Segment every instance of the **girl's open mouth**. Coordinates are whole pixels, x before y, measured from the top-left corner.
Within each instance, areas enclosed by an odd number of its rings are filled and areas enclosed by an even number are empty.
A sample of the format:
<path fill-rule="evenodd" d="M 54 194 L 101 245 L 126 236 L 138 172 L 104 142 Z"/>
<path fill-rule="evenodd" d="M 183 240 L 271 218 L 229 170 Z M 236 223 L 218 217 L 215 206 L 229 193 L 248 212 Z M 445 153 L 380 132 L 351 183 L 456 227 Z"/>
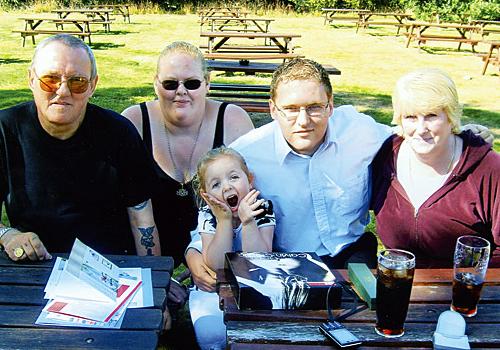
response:
<path fill-rule="evenodd" d="M 237 209 L 238 201 L 238 196 L 236 195 L 230 195 L 230 196 L 226 198 L 227 203 L 233 211 Z"/>

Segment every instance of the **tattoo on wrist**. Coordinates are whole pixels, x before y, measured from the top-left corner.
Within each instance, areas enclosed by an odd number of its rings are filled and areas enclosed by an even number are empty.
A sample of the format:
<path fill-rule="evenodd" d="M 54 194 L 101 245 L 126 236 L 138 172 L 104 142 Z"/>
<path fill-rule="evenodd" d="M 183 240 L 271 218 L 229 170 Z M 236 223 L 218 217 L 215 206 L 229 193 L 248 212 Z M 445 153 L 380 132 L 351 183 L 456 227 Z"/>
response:
<path fill-rule="evenodd" d="M 148 255 L 153 255 L 152 253 L 152 249 L 155 245 L 153 241 L 153 234 L 155 226 L 150 226 L 152 227 L 148 227 L 144 228 L 140 227 L 137 229 L 140 231 L 141 235 L 141 245 L 146 248 L 147 254 Z"/>
<path fill-rule="evenodd" d="M 144 201 L 144 202 L 139 204 L 132 207 L 133 209 L 138 211 L 143 209 L 147 206 L 148 202 L 149 201 Z"/>

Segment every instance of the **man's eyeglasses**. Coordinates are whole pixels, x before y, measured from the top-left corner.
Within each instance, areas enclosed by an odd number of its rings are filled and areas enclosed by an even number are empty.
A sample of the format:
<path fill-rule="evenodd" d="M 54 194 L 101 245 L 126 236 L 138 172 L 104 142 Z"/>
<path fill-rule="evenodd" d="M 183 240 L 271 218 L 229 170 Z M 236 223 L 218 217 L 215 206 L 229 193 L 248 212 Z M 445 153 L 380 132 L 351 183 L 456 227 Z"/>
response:
<path fill-rule="evenodd" d="M 65 81 L 67 84 L 68 88 L 72 93 L 81 94 L 87 91 L 89 87 L 90 83 L 89 79 L 79 76 L 73 76 L 68 78 L 64 81 L 61 75 L 51 74 L 44 75 L 39 77 L 33 69 L 34 76 L 39 80 L 40 84 L 40 88 L 44 91 L 53 93 L 57 91 Z"/>
<path fill-rule="evenodd" d="M 182 81 L 174 80 L 165 80 L 160 82 L 162 86 L 165 90 L 170 91 L 177 90 L 180 84 L 181 84 L 188 90 L 197 90 L 201 85 L 202 81 L 198 79 L 190 79 Z"/>
<path fill-rule="evenodd" d="M 286 107 L 280 108 L 276 105 L 276 109 L 281 113 L 283 117 L 289 121 L 295 121 L 300 114 L 301 110 L 304 109 L 307 115 L 311 117 L 318 117 L 322 118 L 327 117 L 325 114 L 325 109 L 329 106 L 329 102 L 325 104 L 314 104 L 306 106 L 294 107 Z"/>

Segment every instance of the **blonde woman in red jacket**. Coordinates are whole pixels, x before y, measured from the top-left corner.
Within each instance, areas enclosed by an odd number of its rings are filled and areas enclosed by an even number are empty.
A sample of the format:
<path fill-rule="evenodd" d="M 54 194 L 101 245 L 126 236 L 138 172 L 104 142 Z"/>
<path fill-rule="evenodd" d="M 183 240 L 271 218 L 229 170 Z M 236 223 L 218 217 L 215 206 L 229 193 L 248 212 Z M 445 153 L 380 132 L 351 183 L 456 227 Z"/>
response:
<path fill-rule="evenodd" d="M 393 123 L 400 126 L 400 136 L 395 135 L 386 141 L 373 163 L 373 191 L 371 204 L 376 216 L 378 233 L 385 247 L 405 249 L 414 252 L 419 267 L 451 267 L 453 263 L 453 253 L 457 238 L 463 235 L 478 235 L 490 241 L 492 256 L 490 266 L 500 266 L 500 155 L 491 149 L 491 145 L 469 132 L 460 132 L 460 121 L 462 110 L 454 83 L 446 73 L 436 69 L 422 69 L 405 75 L 397 82 L 393 97 Z"/>

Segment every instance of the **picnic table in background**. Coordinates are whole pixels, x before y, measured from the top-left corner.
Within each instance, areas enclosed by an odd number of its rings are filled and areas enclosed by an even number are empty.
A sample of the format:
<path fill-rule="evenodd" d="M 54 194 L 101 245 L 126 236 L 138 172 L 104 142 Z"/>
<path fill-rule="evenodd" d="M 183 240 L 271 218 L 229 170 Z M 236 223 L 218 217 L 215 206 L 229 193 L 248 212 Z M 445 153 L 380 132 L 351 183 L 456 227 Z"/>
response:
<path fill-rule="evenodd" d="M 369 13 L 369 10 L 361 9 L 348 9 L 326 8 L 322 8 L 322 12 L 324 16 L 324 24 L 331 24 L 335 21 L 341 21 L 346 22 L 344 21 L 353 22 L 355 25 L 360 19 L 360 14 L 365 13 Z"/>
<path fill-rule="evenodd" d="M 90 8 L 95 9 L 112 9 L 113 11 L 112 13 L 114 14 L 123 16 L 124 23 L 125 22 L 131 23 L 130 17 L 130 13 L 129 9 L 130 5 L 128 4 L 104 4 L 102 5 L 94 5 Z"/>
<path fill-rule="evenodd" d="M 31 36 L 33 45 L 35 45 L 35 36 L 39 34 L 68 34 L 78 36 L 83 40 L 87 39 L 89 44 L 91 44 L 91 31 L 90 24 L 95 24 L 104 25 L 105 29 L 107 29 L 107 25 L 101 21 L 95 21 L 92 19 L 86 19 L 66 18 L 62 19 L 58 18 L 38 17 L 20 17 L 19 19 L 24 21 L 24 30 L 12 30 L 16 33 L 20 33 L 23 40 L 23 48 L 25 45 L 26 37 Z M 43 22 L 55 24 L 55 28 L 51 29 L 43 28 L 39 28 Z M 64 25 L 66 24 L 74 25 L 75 29 L 73 30 L 65 30 Z"/>
<path fill-rule="evenodd" d="M 495 40 L 497 41 L 484 41 L 482 42 L 489 46 L 487 53 L 483 54 L 476 54 L 481 57 L 484 62 L 482 70 L 482 75 L 484 75 L 486 71 L 488 66 L 490 63 L 494 66 L 497 66 L 500 73 L 500 40 Z M 495 52 L 496 49 L 496 54 Z"/>
<path fill-rule="evenodd" d="M 500 21 L 488 20 L 472 20 L 468 23 L 471 25 L 475 25 L 480 27 L 481 29 L 481 33 L 482 37 L 486 36 L 487 35 L 495 33 L 496 34 L 500 34 Z"/>
<path fill-rule="evenodd" d="M 272 350 L 287 349 L 323 349 L 335 349 L 335 345 L 319 331 L 318 326 L 328 318 L 326 310 L 309 311 L 303 310 L 238 310 L 234 297 L 223 270 L 217 270 L 217 288 L 227 328 L 227 343 L 229 349 L 253 350 L 268 349 Z M 440 313 L 450 309 L 453 269 L 416 269 L 404 335 L 398 338 L 387 338 L 377 335 L 374 330 L 376 318 L 375 311 L 364 309 L 350 316 L 341 322 L 364 342 L 361 349 L 405 348 L 433 348 L 432 337 Z M 500 296 L 500 268 L 489 268 L 479 304 L 478 314 L 474 317 L 466 319 L 467 325 L 466 333 L 472 347 L 496 348 L 500 347 Z M 353 306 L 353 297 L 345 294 L 342 297 L 342 310 L 332 310 L 335 317 Z M 349 281 L 346 270 L 334 270 L 337 280 Z"/>
<path fill-rule="evenodd" d="M 208 46 L 200 46 L 207 49 L 206 58 L 218 58 L 250 60 L 251 59 L 289 59 L 300 56 L 293 53 L 294 48 L 290 43 L 293 38 L 300 38 L 302 35 L 290 33 L 247 33 L 210 31 L 212 32 L 201 32 L 200 37 L 208 39 Z M 248 46 L 248 40 L 255 40 L 262 39 L 262 44 L 258 45 L 253 44 Z M 234 43 L 235 40 L 237 45 L 227 45 L 229 40 Z M 229 58 L 237 55 L 241 57 Z"/>
<path fill-rule="evenodd" d="M 242 17 L 246 17 L 250 12 L 242 9 L 241 7 L 209 7 L 198 11 L 198 15 L 200 16 L 200 20 L 203 22 L 206 18 L 222 16 L 227 17 L 234 17 L 238 18 Z"/>
<path fill-rule="evenodd" d="M 85 349 L 156 349 L 160 332 L 163 326 L 163 318 L 162 314 L 167 301 L 167 293 L 173 268 L 173 258 L 164 256 L 135 256 L 107 255 L 106 257 L 121 268 L 126 267 L 132 267 L 151 268 L 154 306 L 150 308 L 127 309 L 121 329 L 99 329 L 68 327 L 56 327 L 35 325 L 36 320 L 48 300 L 43 299 L 45 286 L 56 258 L 49 261 L 22 262 L 18 263 L 12 261 L 7 258 L 4 252 L 0 252 L 0 349 Z M 67 257 L 68 255 L 55 255 Z"/>
<path fill-rule="evenodd" d="M 356 25 L 356 31 L 357 33 L 360 27 L 367 28 L 371 25 L 391 25 L 397 27 L 397 34 L 399 34 L 401 27 L 405 27 L 406 22 L 413 19 L 412 15 L 403 13 L 393 12 L 359 12 L 359 19 Z M 376 19 L 372 17 L 393 17 L 396 21 L 390 21 L 386 19 L 382 20 L 378 18 Z"/>
<path fill-rule="evenodd" d="M 262 18 L 238 17 L 218 16 L 211 17 L 207 17 L 202 21 L 200 21 L 200 30 L 203 31 L 203 27 L 205 24 L 208 25 L 210 31 L 235 32 L 261 32 L 265 33 L 269 31 L 270 23 L 274 21 L 274 19 Z"/>
<path fill-rule="evenodd" d="M 80 14 L 84 15 L 89 18 L 96 20 L 100 20 L 107 25 L 107 31 L 110 31 L 111 18 L 110 17 L 114 10 L 110 8 L 105 8 L 97 9 L 93 8 L 85 9 L 73 9 L 68 8 L 64 9 L 58 9 L 50 11 L 57 14 L 60 19 L 65 19 L 71 14 Z"/>
<path fill-rule="evenodd" d="M 474 47 L 482 40 L 472 38 L 472 34 L 480 31 L 479 27 L 475 25 L 467 25 L 451 23 L 439 23 L 417 22 L 409 22 L 404 25 L 408 28 L 406 33 L 404 33 L 407 37 L 406 47 L 409 47 L 409 45 L 412 40 L 417 41 L 419 48 L 422 43 L 424 44 L 428 41 L 433 41 L 458 42 L 458 50 L 460 50 L 462 43 L 466 43 L 471 44 L 472 50 L 474 52 Z M 450 35 L 449 29 L 455 29 L 459 35 Z M 426 31 L 431 28 L 431 29 L 439 29 L 439 32 L 434 31 L 432 34 Z"/>
<path fill-rule="evenodd" d="M 258 112 L 265 113 L 269 112 L 269 106 L 268 101 L 270 97 L 269 93 L 271 89 L 269 85 L 240 84 L 228 83 L 216 83 L 210 82 L 209 96 L 224 100 L 238 105 L 248 112 Z M 209 71 L 238 72 L 242 72 L 246 74 L 265 73 L 273 73 L 280 64 L 268 62 L 247 62 L 242 64 L 240 61 L 227 61 L 205 60 Z M 331 65 L 323 65 L 327 72 L 332 75 L 340 75 L 341 71 Z"/>

